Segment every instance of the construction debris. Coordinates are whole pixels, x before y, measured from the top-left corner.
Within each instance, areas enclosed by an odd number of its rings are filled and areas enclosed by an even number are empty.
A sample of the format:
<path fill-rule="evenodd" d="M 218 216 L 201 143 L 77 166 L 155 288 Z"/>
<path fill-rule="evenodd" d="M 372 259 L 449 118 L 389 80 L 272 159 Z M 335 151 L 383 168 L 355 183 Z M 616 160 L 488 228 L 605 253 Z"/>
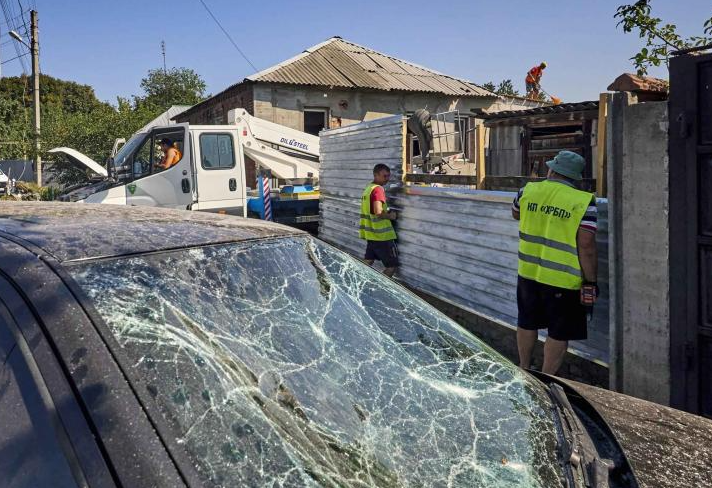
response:
<path fill-rule="evenodd" d="M 629 73 L 624 73 L 615 79 L 606 89 L 610 91 L 625 91 L 643 94 L 656 95 L 658 99 L 666 99 L 669 89 L 669 81 L 657 78 L 640 76 Z"/>

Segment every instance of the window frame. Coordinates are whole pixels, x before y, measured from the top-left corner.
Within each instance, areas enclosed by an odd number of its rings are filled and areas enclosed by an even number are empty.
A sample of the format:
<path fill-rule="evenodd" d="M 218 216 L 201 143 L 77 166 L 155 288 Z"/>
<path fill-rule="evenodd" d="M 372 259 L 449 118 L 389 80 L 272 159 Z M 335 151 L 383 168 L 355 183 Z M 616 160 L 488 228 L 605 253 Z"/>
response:
<path fill-rule="evenodd" d="M 132 181 L 143 178 L 149 176 L 153 173 L 153 164 L 155 148 L 154 137 L 151 133 L 139 146 L 132 155 L 131 160 L 131 167 Z M 136 161 L 136 158 L 147 143 L 149 147 L 148 171 L 139 175 L 134 172 L 134 165 Z"/>
<path fill-rule="evenodd" d="M 232 133 L 223 131 L 221 132 L 203 132 L 199 134 L 200 162 L 201 169 L 208 171 L 230 170 L 235 168 L 237 164 L 236 152 L 235 151 L 235 141 Z M 220 136 L 222 135 L 226 136 L 229 138 L 231 146 L 232 165 L 228 167 L 221 166 L 213 167 L 207 167 L 204 165 L 203 136 Z M 219 142 L 218 144 L 218 155 L 219 153 Z"/>
<path fill-rule="evenodd" d="M 330 128 L 330 107 L 304 107 L 302 111 L 302 128 L 303 132 L 306 132 L 305 121 L 305 117 L 307 112 L 316 113 L 322 113 L 324 120 L 324 125 L 322 131 Z M 317 136 L 319 134 L 311 134 Z"/>
<path fill-rule="evenodd" d="M 162 128 L 160 129 L 156 129 L 151 132 L 152 149 L 151 156 L 150 171 L 149 175 L 159 174 L 170 170 L 176 167 L 185 157 L 185 143 L 186 139 L 184 130 L 169 128 Z M 180 134 L 183 151 L 181 151 L 181 158 L 177 162 L 167 169 L 157 168 L 156 157 L 158 153 L 157 149 L 160 139 L 167 135 L 171 135 L 173 134 Z"/>

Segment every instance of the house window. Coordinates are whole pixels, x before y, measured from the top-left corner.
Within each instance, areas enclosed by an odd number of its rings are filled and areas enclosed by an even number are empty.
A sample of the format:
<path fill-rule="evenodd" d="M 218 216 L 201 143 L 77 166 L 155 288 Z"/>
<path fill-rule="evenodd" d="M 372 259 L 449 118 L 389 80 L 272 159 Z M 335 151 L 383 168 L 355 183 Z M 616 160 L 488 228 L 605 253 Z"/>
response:
<path fill-rule="evenodd" d="M 326 108 L 305 108 L 303 112 L 304 116 L 304 132 L 314 135 L 318 135 L 321 130 L 329 128 L 328 117 L 330 111 Z"/>

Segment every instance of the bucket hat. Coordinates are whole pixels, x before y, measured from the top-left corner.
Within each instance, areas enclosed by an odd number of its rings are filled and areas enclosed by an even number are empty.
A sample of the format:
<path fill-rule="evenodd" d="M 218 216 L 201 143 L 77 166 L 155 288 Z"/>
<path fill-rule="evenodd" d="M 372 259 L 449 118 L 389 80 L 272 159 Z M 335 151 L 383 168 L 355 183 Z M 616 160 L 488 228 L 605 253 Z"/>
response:
<path fill-rule="evenodd" d="M 585 164 L 584 158 L 578 154 L 570 151 L 561 151 L 553 158 L 555 159 L 546 162 L 546 164 L 550 169 L 556 173 L 578 181 L 582 180 L 582 174 Z"/>

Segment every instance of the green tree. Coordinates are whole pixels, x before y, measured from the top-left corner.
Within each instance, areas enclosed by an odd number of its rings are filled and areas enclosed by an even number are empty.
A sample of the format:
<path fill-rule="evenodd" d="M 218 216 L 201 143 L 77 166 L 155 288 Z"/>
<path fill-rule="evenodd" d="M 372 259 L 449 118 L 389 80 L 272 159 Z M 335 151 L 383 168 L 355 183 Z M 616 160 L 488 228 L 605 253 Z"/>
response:
<path fill-rule="evenodd" d="M 205 99 L 206 84 L 200 75 L 191 69 L 185 68 L 172 68 L 166 72 L 162 69 L 154 69 L 149 71 L 146 77 L 141 80 L 140 86 L 144 92 L 143 96 L 135 97 L 136 105 L 146 104 L 160 107 L 164 110 L 175 104 L 188 105 L 193 105 Z"/>
<path fill-rule="evenodd" d="M 511 79 L 507 79 L 500 82 L 496 90 L 496 93 L 503 95 L 516 96 L 520 96 L 520 94 L 515 88 Z"/>
<path fill-rule="evenodd" d="M 116 138 L 123 137 L 128 138 L 148 122 L 160 114 L 162 109 L 153 105 L 135 105 L 124 99 L 118 98 L 116 107 L 107 104 L 87 113 L 79 112 L 49 111 L 43 118 L 43 149 L 61 146 L 73 147 L 100 163 L 104 162 L 108 156 Z M 58 183 L 62 185 L 72 185 L 88 180 L 91 175 L 83 167 L 79 167 L 63 159 L 53 156 Z"/>
<path fill-rule="evenodd" d="M 60 79 L 44 74 L 40 74 L 40 103 L 44 108 L 61 109 L 68 112 L 89 112 L 99 106 L 107 104 L 98 100 L 92 87 L 65 80 Z M 20 76 L 0 78 L 0 99 L 9 99 L 17 101 L 29 107 L 32 103 L 32 86 L 30 77 Z"/>
<path fill-rule="evenodd" d="M 180 68 L 165 73 L 161 70 L 151 70 L 142 82 L 143 96 L 136 96 L 131 100 L 119 98 L 115 106 L 98 100 L 92 87 L 44 75 L 40 79 L 42 128 L 41 143 L 43 160 L 54 165 L 59 184 L 68 185 L 80 183 L 91 177 L 87 172 L 56 155 L 47 153 L 50 148 L 61 146 L 72 147 L 101 163 L 108 156 L 116 138 L 129 137 L 172 104 L 194 104 L 204 99 L 205 83 L 194 71 Z M 0 159 L 13 159 L 33 156 L 32 94 L 28 78 L 24 77 L 0 78 Z"/>
<path fill-rule="evenodd" d="M 510 96 L 520 96 L 520 94 L 515 88 L 511 79 L 506 79 L 501 81 L 498 85 L 491 81 L 483 84 L 482 87 L 486 89 L 499 95 Z"/>
<path fill-rule="evenodd" d="M 483 88 L 491 92 L 496 92 L 496 86 L 494 82 L 490 81 L 489 81 L 481 85 Z"/>
<path fill-rule="evenodd" d="M 678 34 L 676 25 L 667 23 L 663 24 L 662 18 L 652 17 L 651 0 L 640 0 L 632 4 L 622 5 L 618 7 L 614 18 L 619 19 L 617 26 L 622 26 L 624 32 L 629 33 L 637 29 L 639 37 L 645 41 L 645 46 L 631 58 L 639 76 L 647 75 L 648 69 L 652 66 L 659 66 L 663 63 L 667 64 L 671 52 L 697 46 L 701 46 L 712 43 L 712 17 L 706 20 L 703 25 L 703 35 L 684 38 Z"/>

